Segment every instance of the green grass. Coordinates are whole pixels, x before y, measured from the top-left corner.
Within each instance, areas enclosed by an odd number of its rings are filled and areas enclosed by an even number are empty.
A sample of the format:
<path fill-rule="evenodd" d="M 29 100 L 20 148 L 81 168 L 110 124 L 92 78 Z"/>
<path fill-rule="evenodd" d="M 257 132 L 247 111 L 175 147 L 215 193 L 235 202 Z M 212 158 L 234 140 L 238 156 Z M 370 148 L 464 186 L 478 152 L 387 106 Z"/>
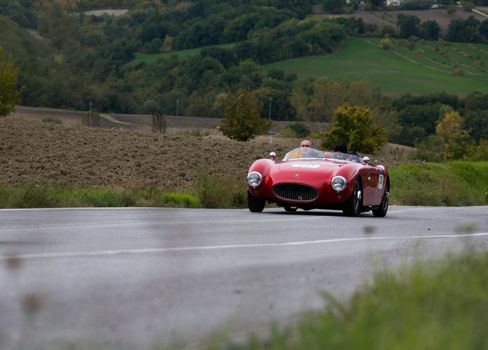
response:
<path fill-rule="evenodd" d="M 214 175 L 207 171 L 201 171 L 196 188 L 192 191 L 178 192 L 170 191 L 160 188 L 136 189 L 112 188 L 76 188 L 59 185 L 44 185 L 32 184 L 21 186 L 0 186 L 0 208 L 42 208 L 65 207 L 172 207 L 195 208 L 199 207 L 208 208 L 242 208 L 247 205 L 246 188 L 240 185 L 238 181 L 234 181 L 226 177 Z"/>
<path fill-rule="evenodd" d="M 78 207 L 82 206 L 99 207 L 119 207 L 135 205 L 135 201 L 128 191 L 120 189 L 94 188 L 79 189 L 75 188 L 67 188 L 60 186 L 38 185 L 33 184 L 29 185 L 16 187 L 0 187 L 0 208 L 23 208 L 54 207 Z"/>
<path fill-rule="evenodd" d="M 152 63 L 162 59 L 170 58 L 171 56 L 175 55 L 182 58 L 189 57 L 194 57 L 199 55 L 202 49 L 203 48 L 194 48 L 196 49 L 191 49 L 175 51 L 157 54 L 150 54 L 136 53 L 135 58 L 128 65 L 134 65 L 140 63 Z M 224 49 L 230 49 L 236 44 L 232 43 L 224 44 L 212 46 L 212 47 L 216 47 Z"/>
<path fill-rule="evenodd" d="M 432 42 L 418 42 L 414 50 L 410 50 L 397 44 L 392 52 L 381 49 L 377 44 L 380 39 L 364 38 L 351 38 L 334 54 L 322 56 L 314 56 L 289 60 L 267 65 L 267 69 L 281 69 L 290 74 L 296 74 L 300 79 L 317 78 L 343 79 L 350 80 L 367 80 L 380 89 L 387 95 L 396 96 L 406 93 L 417 94 L 423 94 L 441 91 L 464 96 L 474 91 L 488 92 L 488 45 L 457 44 Z M 452 74 L 456 67 L 460 67 L 465 72 L 464 76 L 456 76 Z M 475 64 L 475 56 L 480 56 L 479 65 Z M 472 59 L 465 57 L 462 53 L 473 55 Z M 437 46 L 438 52 L 434 51 Z"/>
<path fill-rule="evenodd" d="M 442 163 L 406 164 L 390 169 L 391 183 L 391 198 L 393 203 L 407 205 L 450 206 L 481 205 L 488 205 L 488 162 L 453 161 Z"/>
<path fill-rule="evenodd" d="M 372 282 L 362 287 L 347 302 L 341 302 L 326 294 L 327 305 L 325 310 L 304 315 L 302 320 L 292 326 L 273 331 L 271 336 L 266 341 L 250 340 L 246 345 L 211 346 L 212 349 L 248 349 L 285 350 L 289 349 L 380 350 L 447 350 L 488 349 L 487 329 L 488 321 L 488 252 L 476 252 L 472 247 L 460 256 L 449 255 L 439 262 L 417 262 L 409 267 L 404 267 L 397 271 L 384 270 L 376 273 Z M 469 248 L 469 240 L 465 244 Z"/>
<path fill-rule="evenodd" d="M 138 189 L 108 188 L 77 188 L 49 185 L 0 186 L 0 208 L 76 207 L 122 207 L 133 206 L 137 207 L 242 208 L 247 207 L 246 190 L 239 180 L 215 175 L 206 170 L 200 172 L 197 185 L 192 191 L 178 192 L 170 191 L 160 188 Z M 437 206 L 463 206 L 488 204 L 488 162 L 457 161 L 440 163 L 403 164 L 390 169 L 391 183 L 391 196 L 392 204 Z"/>

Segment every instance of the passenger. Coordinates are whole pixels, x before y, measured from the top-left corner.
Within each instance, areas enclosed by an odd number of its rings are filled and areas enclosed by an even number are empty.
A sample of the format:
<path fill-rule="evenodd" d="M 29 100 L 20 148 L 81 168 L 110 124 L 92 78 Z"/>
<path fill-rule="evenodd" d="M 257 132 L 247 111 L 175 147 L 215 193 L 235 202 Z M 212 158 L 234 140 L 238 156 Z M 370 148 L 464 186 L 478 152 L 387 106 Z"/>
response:
<path fill-rule="evenodd" d="M 347 153 L 347 145 L 344 143 L 339 143 L 341 144 L 336 144 L 334 147 L 333 151 L 336 152 Z"/>
<path fill-rule="evenodd" d="M 341 144 L 336 144 L 333 149 L 333 157 L 331 158 L 342 160 L 344 160 L 345 156 L 345 155 L 347 152 L 347 145 L 343 143 L 339 143 Z"/>

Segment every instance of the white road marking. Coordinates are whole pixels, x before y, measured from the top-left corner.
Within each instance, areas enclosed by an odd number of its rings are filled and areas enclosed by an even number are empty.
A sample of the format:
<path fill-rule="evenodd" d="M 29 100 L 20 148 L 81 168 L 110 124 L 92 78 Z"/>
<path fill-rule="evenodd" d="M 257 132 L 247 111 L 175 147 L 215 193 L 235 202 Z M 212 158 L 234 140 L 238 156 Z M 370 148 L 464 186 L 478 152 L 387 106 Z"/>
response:
<path fill-rule="evenodd" d="M 118 250 L 106 250 L 83 252 L 59 252 L 31 254 L 25 254 L 13 255 L 17 258 L 24 260 L 67 258 L 111 256 L 133 254 L 158 254 L 172 252 L 205 251 L 231 249 L 265 248 L 272 247 L 287 247 L 335 243 L 347 242 L 370 241 L 405 240 L 428 239 L 447 239 L 477 237 L 484 237 L 488 236 L 488 232 L 479 232 L 481 233 L 460 234 L 403 236 L 381 237 L 368 237 L 346 238 L 318 240 L 294 241 L 270 243 L 238 244 L 203 246 L 191 246 L 160 248 L 134 249 Z M 0 255 L 0 260 L 6 260 L 12 258 L 12 255 Z"/>

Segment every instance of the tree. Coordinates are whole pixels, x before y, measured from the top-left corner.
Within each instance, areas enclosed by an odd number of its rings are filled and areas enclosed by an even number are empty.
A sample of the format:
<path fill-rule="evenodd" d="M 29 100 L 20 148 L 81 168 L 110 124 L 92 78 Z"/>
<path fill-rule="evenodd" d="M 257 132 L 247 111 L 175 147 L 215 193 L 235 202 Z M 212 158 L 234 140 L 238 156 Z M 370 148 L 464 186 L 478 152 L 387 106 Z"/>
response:
<path fill-rule="evenodd" d="M 420 25 L 421 21 L 420 20 L 417 16 L 413 16 L 409 15 L 399 14 L 397 17 L 397 21 L 399 28 L 400 33 L 400 37 L 404 38 L 408 38 L 412 36 L 419 36 L 420 29 Z"/>
<path fill-rule="evenodd" d="M 484 37 L 484 39 L 488 41 L 488 20 L 485 20 L 481 22 L 479 28 L 479 32 L 482 37 Z"/>
<path fill-rule="evenodd" d="M 475 143 L 470 139 L 468 131 L 464 130 L 464 123 L 462 118 L 459 113 L 451 110 L 445 114 L 441 121 L 436 125 L 436 134 L 444 139 L 444 160 L 455 159 L 460 159 L 464 157 L 468 149 Z"/>
<path fill-rule="evenodd" d="M 334 117 L 335 112 L 338 107 L 347 103 L 354 106 L 368 107 L 372 112 L 375 118 L 375 122 L 384 127 L 390 136 L 397 132 L 398 126 L 395 113 L 390 99 L 385 97 L 367 81 L 355 81 L 351 82 L 340 80 L 331 80 L 321 79 L 310 82 L 297 81 L 290 96 L 290 101 L 300 118 L 307 121 L 322 121 L 332 122 Z"/>
<path fill-rule="evenodd" d="M 435 132 L 435 126 L 438 121 L 440 108 L 442 105 L 438 103 L 434 103 L 432 104 L 425 104 L 419 105 L 413 104 L 403 109 L 398 112 L 398 119 L 404 126 L 409 127 L 419 127 L 424 129 L 427 134 L 431 134 Z"/>
<path fill-rule="evenodd" d="M 439 38 L 440 33 L 441 29 L 438 23 L 434 20 L 429 20 L 427 21 L 422 23 L 420 29 L 420 36 L 422 39 L 429 40 L 437 41 Z"/>
<path fill-rule="evenodd" d="M 335 14 L 339 14 L 344 12 L 345 0 L 325 0 L 323 3 L 323 7 L 326 12 Z"/>
<path fill-rule="evenodd" d="M 385 129 L 374 123 L 374 117 L 369 108 L 363 107 L 356 107 L 348 105 L 344 105 L 336 109 L 334 121 L 328 130 L 321 135 L 322 139 L 321 146 L 325 148 L 331 148 L 335 145 L 341 143 L 345 143 L 350 151 L 366 153 L 374 153 L 382 147 L 387 141 Z"/>
<path fill-rule="evenodd" d="M 235 94 L 228 97 L 227 104 L 224 111 L 224 116 L 220 126 L 220 129 L 225 136 L 240 141 L 247 141 L 252 138 L 269 130 L 271 124 L 269 120 L 264 119 L 260 117 L 261 106 L 260 106 L 256 95 L 252 92 L 244 90 L 241 90 Z"/>
<path fill-rule="evenodd" d="M 443 138 L 437 135 L 430 135 L 422 141 L 416 144 L 416 149 L 415 158 L 418 159 L 431 162 L 438 162 L 442 161 L 445 144 Z"/>
<path fill-rule="evenodd" d="M 464 20 L 458 19 L 451 21 L 448 27 L 447 40 L 455 42 L 480 42 L 481 38 L 479 30 L 480 22 L 472 16 Z"/>
<path fill-rule="evenodd" d="M 466 159 L 474 161 L 488 161 L 488 139 L 483 139 L 478 143 L 480 144 L 472 146 L 468 154 L 465 155 L 464 159 Z"/>
<path fill-rule="evenodd" d="M 17 72 L 15 68 L 12 63 L 12 59 L 8 57 L 3 54 L 3 50 L 0 46 L 0 117 L 8 115 L 13 111 L 18 101 L 19 95 L 18 91 L 16 90 L 17 76 Z"/>
<path fill-rule="evenodd" d="M 368 0 L 367 2 L 369 9 L 374 10 L 381 8 L 383 8 L 385 3 L 383 0 Z"/>
<path fill-rule="evenodd" d="M 467 96 L 464 102 L 464 119 L 466 128 L 470 130 L 470 134 L 473 139 L 478 142 L 482 139 L 488 139 L 488 94 L 483 94 L 479 92 L 474 92 Z"/>
<path fill-rule="evenodd" d="M 143 112 L 151 114 L 152 118 L 152 128 L 151 128 L 153 132 L 162 133 L 166 133 L 167 126 L 163 111 L 159 102 L 155 100 L 147 100 L 143 106 Z"/>
<path fill-rule="evenodd" d="M 474 7 L 474 6 L 473 2 L 469 1 L 463 1 L 462 3 L 462 7 L 465 12 L 472 12 L 472 11 Z"/>

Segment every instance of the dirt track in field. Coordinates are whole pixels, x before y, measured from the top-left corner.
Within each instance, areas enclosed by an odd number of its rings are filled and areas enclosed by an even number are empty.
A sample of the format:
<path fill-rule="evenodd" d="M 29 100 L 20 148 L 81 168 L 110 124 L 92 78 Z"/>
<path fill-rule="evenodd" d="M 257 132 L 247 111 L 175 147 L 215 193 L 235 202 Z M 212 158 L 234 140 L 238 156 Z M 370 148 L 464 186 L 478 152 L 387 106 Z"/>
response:
<path fill-rule="evenodd" d="M 350 18 L 361 18 L 366 23 L 374 24 L 380 27 L 380 28 L 386 25 L 396 27 L 398 19 L 397 17 L 399 14 L 410 15 L 419 17 L 422 22 L 429 20 L 435 20 L 439 25 L 444 34 L 447 33 L 449 23 L 453 20 L 459 19 L 464 20 L 471 16 L 480 21 L 487 19 L 482 15 L 475 12 L 467 12 L 460 8 L 456 8 L 456 12 L 450 15 L 448 14 L 445 8 L 440 9 L 418 10 L 399 10 L 377 11 L 357 11 L 351 14 L 334 15 L 328 14 L 324 14 L 321 8 L 317 7 L 316 14 L 309 16 L 316 19 L 341 17 Z M 486 13 L 488 12 L 488 7 L 475 7 L 478 9 Z"/>

